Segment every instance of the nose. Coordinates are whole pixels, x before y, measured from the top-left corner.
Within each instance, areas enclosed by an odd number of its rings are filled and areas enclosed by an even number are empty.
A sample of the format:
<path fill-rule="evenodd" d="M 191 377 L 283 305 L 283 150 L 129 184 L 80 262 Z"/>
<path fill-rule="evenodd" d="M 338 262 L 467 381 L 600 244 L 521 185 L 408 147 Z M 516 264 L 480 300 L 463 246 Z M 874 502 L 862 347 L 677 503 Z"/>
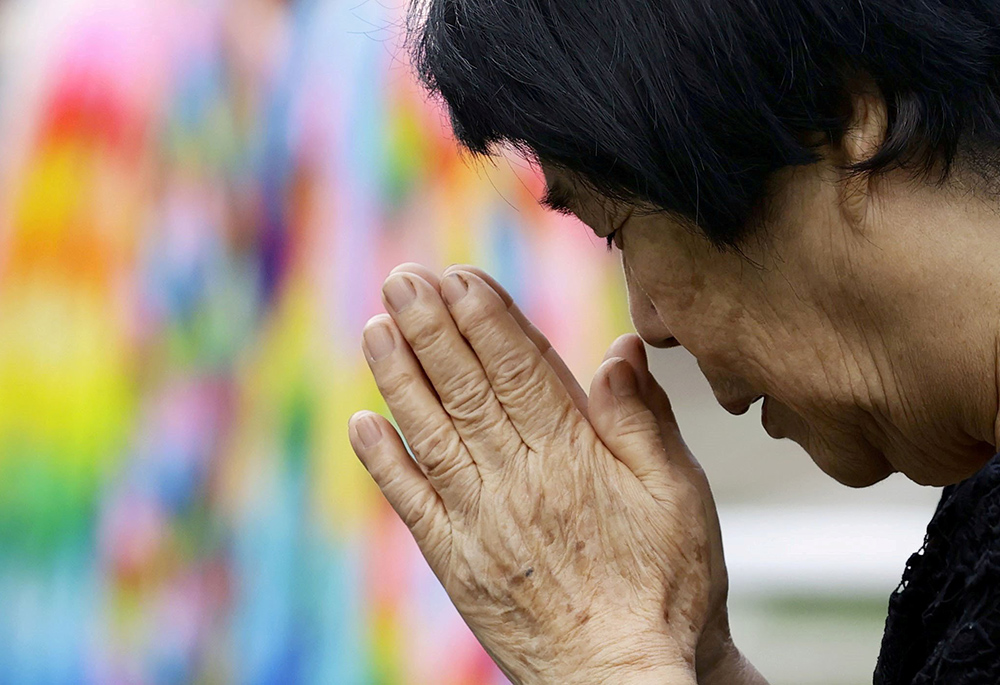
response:
<path fill-rule="evenodd" d="M 672 337 L 654 339 L 647 339 L 640 334 L 641 337 L 652 347 L 663 349 L 668 349 L 680 346 L 679 340 L 678 342 L 676 338 Z"/>
<path fill-rule="evenodd" d="M 680 346 L 680 344 L 666 325 L 652 301 L 642 288 L 635 283 L 631 277 L 627 276 L 626 281 L 629 303 L 630 315 L 636 331 L 645 343 L 653 347 L 665 349 Z"/>

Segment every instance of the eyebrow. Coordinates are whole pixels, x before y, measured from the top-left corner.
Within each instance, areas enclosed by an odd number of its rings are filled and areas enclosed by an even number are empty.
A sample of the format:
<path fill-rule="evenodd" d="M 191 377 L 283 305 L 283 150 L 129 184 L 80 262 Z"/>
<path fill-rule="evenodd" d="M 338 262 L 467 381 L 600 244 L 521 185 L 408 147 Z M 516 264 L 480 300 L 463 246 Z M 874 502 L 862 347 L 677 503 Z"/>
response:
<path fill-rule="evenodd" d="M 554 211 L 561 213 L 573 213 L 573 209 L 576 199 L 575 195 L 570 187 L 561 181 L 561 179 L 555 178 L 552 182 L 547 184 L 546 190 L 544 195 L 540 202 L 544 206 Z"/>

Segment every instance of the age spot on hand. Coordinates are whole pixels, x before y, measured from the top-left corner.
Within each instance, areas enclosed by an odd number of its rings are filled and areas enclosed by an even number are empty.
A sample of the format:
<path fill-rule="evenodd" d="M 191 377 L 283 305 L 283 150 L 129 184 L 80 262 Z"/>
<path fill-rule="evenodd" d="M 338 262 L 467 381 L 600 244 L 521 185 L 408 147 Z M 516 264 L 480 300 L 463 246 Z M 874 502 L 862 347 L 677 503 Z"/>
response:
<path fill-rule="evenodd" d="M 515 586 L 519 586 L 523 584 L 527 578 L 530 578 L 534 572 L 533 568 L 529 568 L 522 573 L 518 573 L 513 576 L 510 580 L 511 585 Z"/>

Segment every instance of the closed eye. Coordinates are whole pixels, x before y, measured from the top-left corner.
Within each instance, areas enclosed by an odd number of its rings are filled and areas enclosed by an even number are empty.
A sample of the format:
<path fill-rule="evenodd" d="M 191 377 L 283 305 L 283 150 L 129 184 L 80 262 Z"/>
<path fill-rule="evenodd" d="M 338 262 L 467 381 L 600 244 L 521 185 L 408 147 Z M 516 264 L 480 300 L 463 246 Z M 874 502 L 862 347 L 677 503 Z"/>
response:
<path fill-rule="evenodd" d="M 575 214 L 573 207 L 575 198 L 571 190 L 565 186 L 559 183 L 552 183 L 547 186 L 544 196 L 541 201 L 542 205 L 552 210 L 562 214 Z"/>
<path fill-rule="evenodd" d="M 615 244 L 619 244 L 620 247 L 621 232 L 628 220 L 631 218 L 634 208 L 630 208 L 621 221 L 613 231 L 606 236 L 608 252 L 610 252 Z"/>
<path fill-rule="evenodd" d="M 578 211 L 578 198 L 571 187 L 562 182 L 559 178 L 549 179 L 543 198 L 539 201 L 541 205 L 555 212 L 576 217 L 593 228 L 596 224 L 588 222 Z M 608 252 L 612 251 L 615 244 L 620 242 L 619 232 L 633 212 L 630 208 L 615 229 L 605 236 Z"/>

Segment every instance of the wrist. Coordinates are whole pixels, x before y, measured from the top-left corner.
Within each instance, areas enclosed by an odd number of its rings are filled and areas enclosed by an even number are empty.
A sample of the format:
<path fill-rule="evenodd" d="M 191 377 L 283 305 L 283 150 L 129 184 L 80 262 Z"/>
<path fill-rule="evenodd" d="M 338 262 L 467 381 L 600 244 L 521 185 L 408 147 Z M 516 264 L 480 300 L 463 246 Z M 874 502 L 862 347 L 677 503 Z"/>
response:
<path fill-rule="evenodd" d="M 594 633 L 568 655 L 554 674 L 535 682 L 548 684 L 585 685 L 602 684 L 617 685 L 698 685 L 693 651 L 677 644 L 662 632 L 619 629 Z"/>
<path fill-rule="evenodd" d="M 578 682 L 599 683 L 606 685 L 698 685 L 698 683 L 694 669 L 685 665 L 664 665 L 650 669 L 634 670 L 621 668 L 604 672 L 603 676 L 598 673 L 598 679 L 585 679 Z"/>
<path fill-rule="evenodd" d="M 766 680 L 740 651 L 733 645 L 730 650 L 726 652 L 725 656 L 717 662 L 714 668 L 703 676 L 699 672 L 698 685 L 768 685 Z"/>
<path fill-rule="evenodd" d="M 696 653 L 696 671 L 699 683 L 709 683 L 714 673 L 719 671 L 734 659 L 734 653 L 739 653 L 732 640 L 727 613 L 723 608 L 704 628 L 699 638 Z"/>
<path fill-rule="evenodd" d="M 697 685 L 767 685 L 766 681 L 733 643 L 728 625 L 728 619 L 724 618 L 720 624 L 704 632 L 697 651 Z"/>
<path fill-rule="evenodd" d="M 650 659 L 637 658 L 629 662 L 593 665 L 570 672 L 564 671 L 556 677 L 535 681 L 532 685 L 607 685 L 699 685 L 694 666 L 684 663 L 666 663 L 659 659 L 654 662 Z"/>

